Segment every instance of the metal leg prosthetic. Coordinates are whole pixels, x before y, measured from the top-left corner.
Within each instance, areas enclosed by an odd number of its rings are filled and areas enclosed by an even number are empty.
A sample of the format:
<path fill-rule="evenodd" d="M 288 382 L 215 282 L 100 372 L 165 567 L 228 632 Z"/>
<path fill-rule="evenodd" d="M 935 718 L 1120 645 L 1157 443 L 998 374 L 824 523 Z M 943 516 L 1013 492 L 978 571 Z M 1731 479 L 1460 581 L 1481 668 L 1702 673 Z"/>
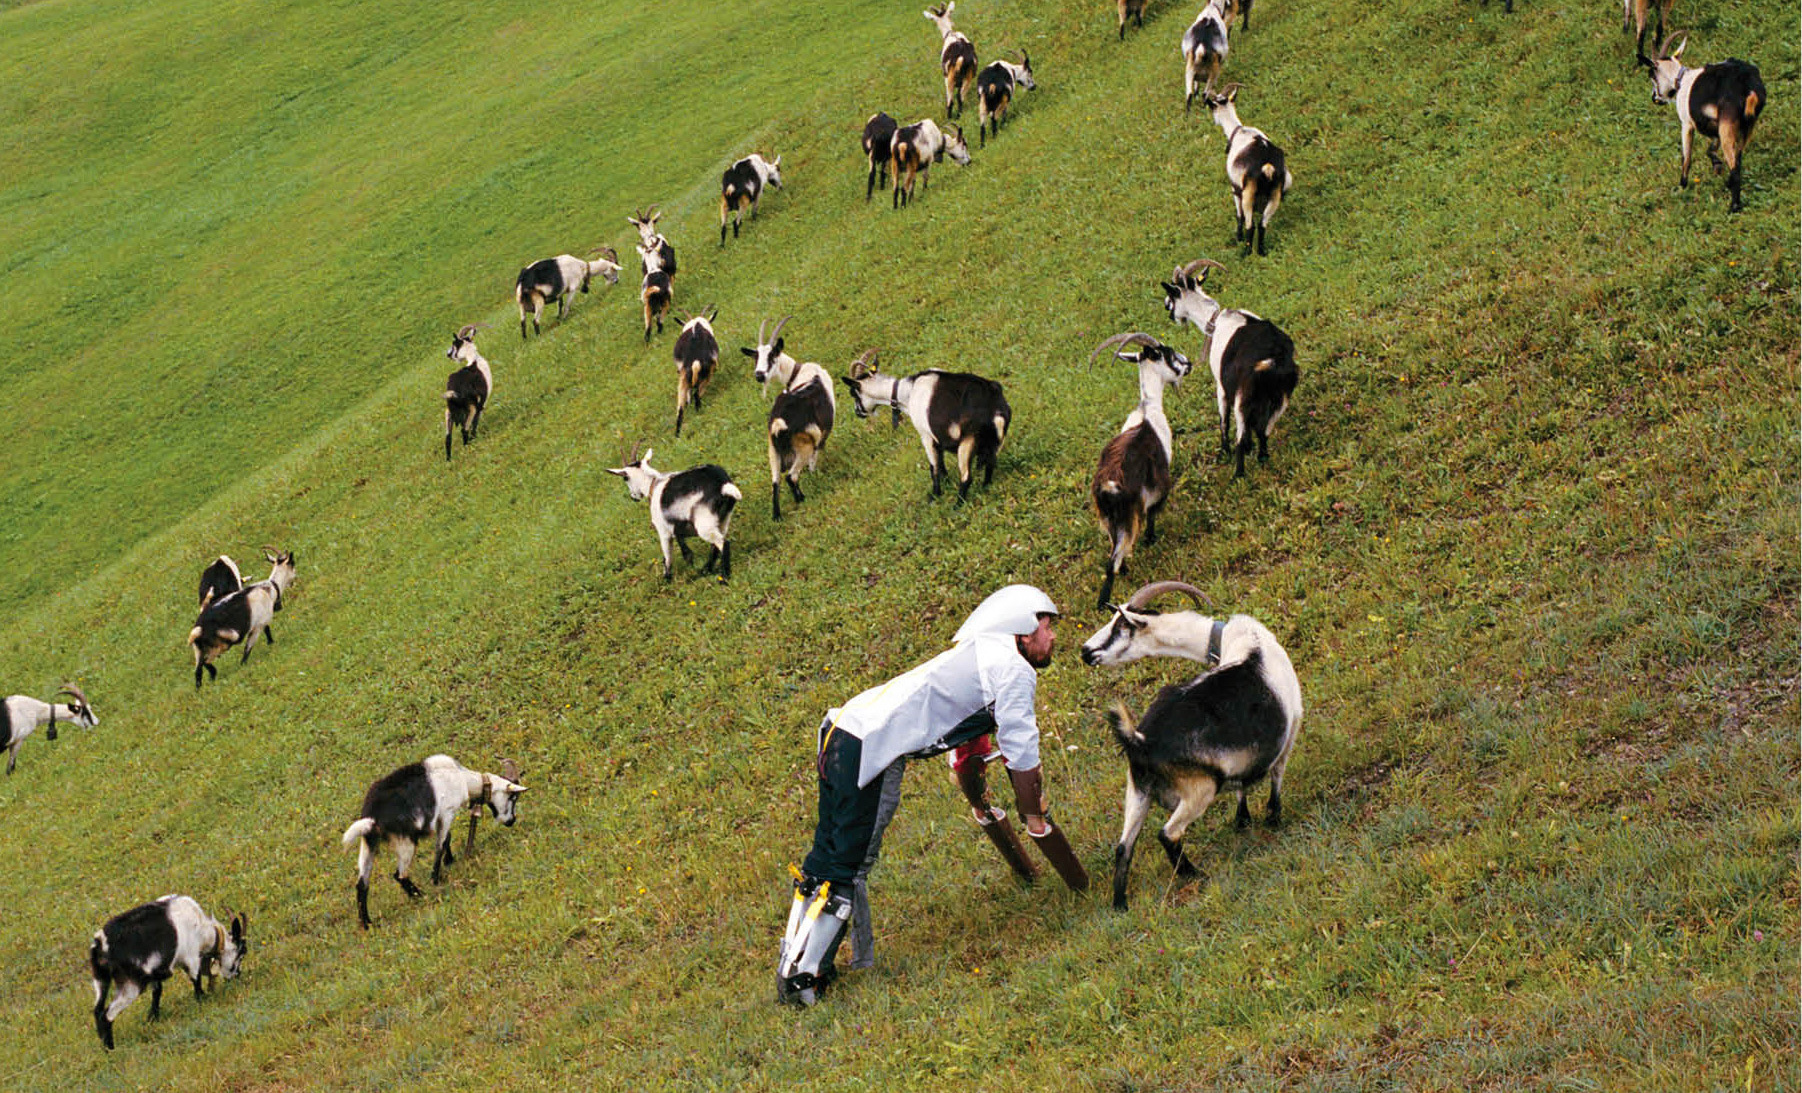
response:
<path fill-rule="evenodd" d="M 813 882 L 795 870 L 795 892 L 781 949 L 777 980 L 778 1002 L 805 1007 L 817 1003 L 826 987 L 837 975 L 833 960 L 851 914 L 852 901 L 849 895 L 834 893 L 832 882 Z"/>

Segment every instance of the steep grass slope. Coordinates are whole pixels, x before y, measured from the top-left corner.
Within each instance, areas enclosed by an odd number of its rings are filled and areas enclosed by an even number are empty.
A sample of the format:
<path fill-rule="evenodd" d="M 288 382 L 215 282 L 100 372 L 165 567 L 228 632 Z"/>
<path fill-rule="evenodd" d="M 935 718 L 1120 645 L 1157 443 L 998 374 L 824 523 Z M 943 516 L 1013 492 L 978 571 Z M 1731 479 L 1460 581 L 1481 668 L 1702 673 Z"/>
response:
<path fill-rule="evenodd" d="M 2 393 L 16 420 L 0 459 L 0 680 L 33 694 L 78 677 L 97 703 L 99 729 L 29 742 L 1 794 L 15 823 L 0 849 L 2 1083 L 13 1088 L 741 1087 L 1253 1088 L 1793 1088 L 1797 1066 L 1797 63 L 1793 11 L 1717 3 L 1685 13 L 1693 55 L 1758 60 L 1773 98 L 1748 158 L 1747 212 L 1729 221 L 1716 177 L 1675 192 L 1677 138 L 1607 13 L 1412 2 L 1384 12 L 1273 2 L 1233 47 L 1243 115 L 1287 147 L 1298 183 L 1261 262 L 1231 252 L 1219 132 L 1181 111 L 1175 43 L 1189 12 L 1163 6 L 1121 45 L 1104 5 L 960 3 L 959 20 L 985 54 L 1025 44 L 1042 82 L 967 169 L 944 163 L 914 209 L 864 203 L 856 135 L 868 113 L 938 114 L 934 40 L 916 5 L 506 11 L 478 5 L 40 3 L 6 10 L 0 125 L 16 152 L 0 170 Z M 1190 835 L 1208 880 L 1181 890 L 1142 854 L 1131 911 L 1006 878 L 935 769 L 916 769 L 875 885 L 880 962 L 806 1015 L 770 1003 L 775 937 L 813 809 L 809 733 L 823 707 L 936 651 L 982 594 L 1008 579 L 1039 582 L 1072 612 L 1040 695 L 1054 805 L 1096 875 L 1106 870 L 1123 775 L 1096 714 L 1185 674 L 1167 662 L 1107 675 L 1078 667 L 1103 546 L 1084 505 L 1092 458 L 1132 405 L 1131 374 L 1079 364 L 1105 335 L 1146 328 L 1201 358 L 1200 337 L 1164 319 L 1157 279 L 1203 253 L 1229 262 L 1221 297 L 1279 320 L 1296 340 L 1304 379 L 1266 465 L 1236 484 L 1214 459 L 1206 377 L 1175 396 L 1180 490 L 1134 576 L 1183 576 L 1270 623 L 1291 649 L 1309 702 L 1284 833 L 1240 836 L 1217 814 Z M 965 505 L 928 503 L 914 437 L 844 413 L 803 504 L 773 525 L 764 500 L 763 402 L 736 353 L 764 317 L 792 313 L 790 345 L 836 370 L 870 344 L 903 370 L 950 364 L 1001 378 L 1017 415 L 995 484 Z M 519 758 L 534 793 L 418 904 L 379 883 L 361 936 L 339 836 L 373 777 L 435 750 L 478 764 Z M 656 200 L 682 257 L 677 306 L 719 303 L 725 372 L 675 442 L 670 336 L 642 345 L 631 278 L 576 300 L 571 318 L 523 347 L 511 333 L 511 275 L 529 258 L 628 239 L 625 212 Z M 85 944 L 106 916 L 170 890 L 251 912 L 248 975 L 201 1004 L 173 989 L 160 1026 L 129 1010 L 106 1056 L 89 1029 Z M 647 516 L 602 469 L 642 438 L 665 467 L 720 461 L 744 486 L 731 586 L 659 575 Z M 271 646 L 196 695 L 183 642 L 198 567 L 269 541 L 296 549 L 302 577 Z M 446 466 L 437 452 L 448 331 L 479 319 L 497 385 L 482 437 Z M 787 184 L 739 239 L 717 249 L 717 171 L 750 149 L 782 153 Z"/>

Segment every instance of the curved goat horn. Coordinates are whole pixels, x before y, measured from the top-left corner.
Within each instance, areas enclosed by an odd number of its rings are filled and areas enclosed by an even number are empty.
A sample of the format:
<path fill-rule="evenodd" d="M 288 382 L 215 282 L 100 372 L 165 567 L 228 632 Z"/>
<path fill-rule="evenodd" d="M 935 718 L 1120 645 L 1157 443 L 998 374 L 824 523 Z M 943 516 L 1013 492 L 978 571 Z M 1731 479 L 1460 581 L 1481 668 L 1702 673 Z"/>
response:
<path fill-rule="evenodd" d="M 76 699 L 84 709 L 89 707 L 90 703 L 85 694 L 78 685 L 72 682 L 66 682 L 56 695 L 67 694 Z"/>
<path fill-rule="evenodd" d="M 769 320 L 763 318 L 760 323 L 757 341 L 759 347 L 769 343 L 765 336 L 765 329 Z"/>
<path fill-rule="evenodd" d="M 474 323 L 463 326 L 459 331 L 457 335 L 458 338 L 467 340 L 473 337 L 475 331 L 485 329 L 491 329 L 488 324 L 480 323 Z"/>
<path fill-rule="evenodd" d="M 1224 272 L 1226 268 L 1223 264 L 1209 258 L 1199 258 L 1179 268 L 1181 275 L 1195 278 L 1197 270 L 1209 267 L 1220 269 Z M 1201 276 L 1205 279 L 1205 273 Z"/>
<path fill-rule="evenodd" d="M 642 218 L 653 221 L 659 217 L 658 205 L 654 204 L 646 208 Z"/>
<path fill-rule="evenodd" d="M 1146 584 L 1136 591 L 1123 607 L 1141 611 L 1154 599 L 1160 595 L 1170 592 L 1180 592 L 1190 597 L 1198 607 L 1213 607 L 1212 602 L 1198 589 L 1187 583 L 1179 581 L 1159 581 Z"/>
<path fill-rule="evenodd" d="M 767 344 L 772 344 L 779 339 L 782 329 L 792 317 L 792 314 L 783 317 L 777 324 L 775 328 L 771 331 Z"/>
<path fill-rule="evenodd" d="M 521 775 L 519 766 L 515 761 L 509 758 L 502 758 L 501 763 L 501 774 L 507 781 L 517 784 Z"/>
<path fill-rule="evenodd" d="M 1687 35 L 1687 31 L 1679 30 L 1667 35 L 1659 45 L 1656 52 L 1656 57 L 1660 59 L 1669 59 L 1671 55 L 1671 45 L 1680 37 Z"/>
<path fill-rule="evenodd" d="M 876 371 L 879 351 L 877 348 L 870 348 L 855 358 L 851 365 L 850 378 L 857 380 L 865 379 Z"/>
<path fill-rule="evenodd" d="M 1105 340 L 1092 352 L 1088 362 L 1091 367 L 1098 355 L 1105 349 L 1123 344 L 1131 344 L 1149 347 L 1161 347 L 1162 343 L 1155 338 L 1142 332 L 1133 331 L 1115 335 Z"/>

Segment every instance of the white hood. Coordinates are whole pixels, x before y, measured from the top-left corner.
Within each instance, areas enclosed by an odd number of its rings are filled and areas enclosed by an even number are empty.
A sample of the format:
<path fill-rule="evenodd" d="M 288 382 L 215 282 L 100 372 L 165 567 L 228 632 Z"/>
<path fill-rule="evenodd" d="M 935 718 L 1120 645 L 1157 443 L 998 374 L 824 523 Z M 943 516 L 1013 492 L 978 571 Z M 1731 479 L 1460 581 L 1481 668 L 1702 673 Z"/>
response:
<path fill-rule="evenodd" d="M 1042 613 L 1059 614 L 1058 608 L 1046 593 L 1031 585 L 1018 584 L 1005 587 L 993 593 L 974 609 L 954 636 L 955 645 L 985 634 L 1028 635 L 1038 629 L 1038 615 Z"/>

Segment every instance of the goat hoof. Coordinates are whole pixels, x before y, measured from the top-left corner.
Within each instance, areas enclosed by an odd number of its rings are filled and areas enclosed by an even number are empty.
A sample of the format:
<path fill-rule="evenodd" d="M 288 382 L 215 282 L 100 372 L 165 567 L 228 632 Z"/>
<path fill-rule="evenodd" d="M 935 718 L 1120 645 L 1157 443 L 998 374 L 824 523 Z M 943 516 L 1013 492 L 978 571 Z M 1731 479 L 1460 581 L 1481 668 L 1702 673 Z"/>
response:
<path fill-rule="evenodd" d="M 1124 896 L 1114 898 L 1112 905 L 1112 909 L 1117 912 L 1124 912 L 1128 910 L 1128 902 Z"/>

